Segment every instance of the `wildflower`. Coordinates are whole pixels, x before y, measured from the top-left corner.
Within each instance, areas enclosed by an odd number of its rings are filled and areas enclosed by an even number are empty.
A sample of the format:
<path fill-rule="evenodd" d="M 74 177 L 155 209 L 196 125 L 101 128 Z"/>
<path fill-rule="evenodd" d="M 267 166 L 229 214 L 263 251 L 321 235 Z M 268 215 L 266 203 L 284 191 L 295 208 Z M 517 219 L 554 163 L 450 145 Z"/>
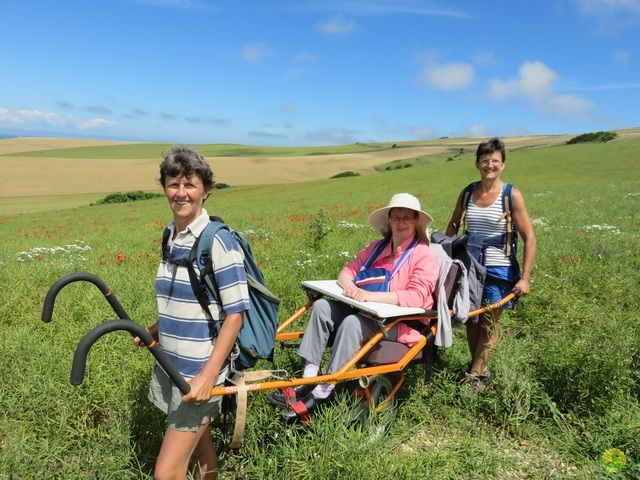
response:
<path fill-rule="evenodd" d="M 343 220 L 338 223 L 339 228 L 340 227 L 345 228 L 362 228 L 363 226 L 358 224 L 352 223 L 345 220 Z"/>
<path fill-rule="evenodd" d="M 535 226 L 540 227 L 547 227 L 548 225 L 548 221 L 544 218 L 536 218 L 532 220 L 532 224 Z"/>
<path fill-rule="evenodd" d="M 126 257 L 124 253 L 122 252 L 121 252 L 116 256 L 118 257 L 116 257 L 119 262 L 122 262 L 125 258 Z"/>
<path fill-rule="evenodd" d="M 614 234 L 621 234 L 621 233 L 619 229 L 613 226 L 605 225 L 593 225 L 589 226 L 584 226 L 583 228 L 588 231 L 591 230 L 609 231 Z"/>

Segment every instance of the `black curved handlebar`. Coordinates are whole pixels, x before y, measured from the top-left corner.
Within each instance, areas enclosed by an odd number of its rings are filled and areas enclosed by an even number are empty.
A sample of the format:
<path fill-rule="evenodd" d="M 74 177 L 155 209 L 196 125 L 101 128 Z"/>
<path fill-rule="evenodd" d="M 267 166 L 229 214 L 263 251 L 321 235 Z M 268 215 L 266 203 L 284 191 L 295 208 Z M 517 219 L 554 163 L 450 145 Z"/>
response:
<path fill-rule="evenodd" d="M 75 352 L 72 366 L 70 383 L 73 385 L 80 385 L 83 381 L 85 373 L 86 361 L 89 350 L 92 346 L 99 338 L 107 333 L 118 330 L 125 330 L 130 332 L 133 337 L 139 337 L 148 348 L 163 369 L 183 394 L 187 394 L 190 390 L 190 386 L 182 376 L 159 344 L 155 342 L 150 333 L 140 325 L 130 320 L 119 319 L 105 322 L 95 327 L 86 334 L 79 343 Z"/>
<path fill-rule="evenodd" d="M 95 275 L 85 272 L 80 272 L 67 275 L 61 278 L 52 285 L 46 295 L 43 307 L 42 316 L 42 321 L 47 323 L 51 322 L 55 300 L 57 295 L 63 287 L 73 282 L 80 281 L 86 281 L 92 283 L 98 287 L 109 303 L 119 319 L 130 319 L 130 318 L 114 295 L 104 281 Z"/>

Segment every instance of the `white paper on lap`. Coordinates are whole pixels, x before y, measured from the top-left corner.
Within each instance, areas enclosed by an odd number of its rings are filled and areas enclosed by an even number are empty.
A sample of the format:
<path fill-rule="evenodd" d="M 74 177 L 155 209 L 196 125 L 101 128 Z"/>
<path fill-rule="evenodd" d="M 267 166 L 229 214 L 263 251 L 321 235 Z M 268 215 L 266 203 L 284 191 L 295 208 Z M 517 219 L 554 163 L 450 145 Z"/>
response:
<path fill-rule="evenodd" d="M 316 281 L 302 281 L 301 284 L 303 288 L 329 296 L 335 299 L 358 309 L 364 313 L 378 318 L 382 320 L 412 315 L 417 315 L 424 314 L 425 310 L 420 308 L 410 307 L 402 307 L 394 305 L 376 302 L 359 302 L 353 299 L 347 297 L 342 294 L 343 289 L 338 284 L 336 280 L 320 280 Z"/>

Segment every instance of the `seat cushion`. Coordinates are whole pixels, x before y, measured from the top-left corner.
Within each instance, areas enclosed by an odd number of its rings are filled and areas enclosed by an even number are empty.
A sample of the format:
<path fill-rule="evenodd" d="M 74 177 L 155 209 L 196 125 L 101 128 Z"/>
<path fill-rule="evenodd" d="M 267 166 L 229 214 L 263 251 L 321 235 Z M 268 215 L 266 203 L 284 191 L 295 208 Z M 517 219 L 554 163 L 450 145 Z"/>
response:
<path fill-rule="evenodd" d="M 395 363 L 402 359 L 411 348 L 406 345 L 398 342 L 386 340 L 381 340 L 364 358 L 365 362 L 371 365 L 382 365 Z M 421 350 L 413 359 L 412 361 L 414 361 L 422 359 L 423 353 Z"/>

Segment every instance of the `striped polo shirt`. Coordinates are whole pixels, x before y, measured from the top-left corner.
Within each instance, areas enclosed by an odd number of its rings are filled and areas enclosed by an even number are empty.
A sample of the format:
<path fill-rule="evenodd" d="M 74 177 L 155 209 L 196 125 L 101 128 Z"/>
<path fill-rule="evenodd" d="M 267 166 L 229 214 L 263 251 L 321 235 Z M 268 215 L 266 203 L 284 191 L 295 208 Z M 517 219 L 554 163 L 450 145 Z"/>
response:
<path fill-rule="evenodd" d="M 497 235 L 506 234 L 507 230 L 507 226 L 506 219 L 499 219 L 503 214 L 503 192 L 501 191 L 496 200 L 492 205 L 483 208 L 475 206 L 470 195 L 465 218 L 468 233 L 480 234 L 485 237 L 489 237 Z M 486 266 L 511 266 L 510 258 L 505 254 L 505 250 L 492 246 L 486 246 Z"/>
<path fill-rule="evenodd" d="M 215 281 L 219 290 L 220 299 L 216 302 L 208 292 L 211 304 L 210 309 L 213 319 L 200 306 L 191 287 L 187 268 L 170 263 L 164 254 L 159 266 L 155 283 L 159 317 L 159 342 L 173 363 L 188 381 L 200 372 L 211 355 L 215 342 L 215 322 L 224 320 L 226 315 L 246 311 L 250 306 L 242 253 L 237 243 L 227 230 L 221 229 L 215 235 L 211 251 Z M 172 241 L 175 225 L 173 221 L 168 226 L 171 230 L 169 245 L 171 254 L 176 260 L 187 259 L 196 239 L 210 221 L 207 212 L 203 209 L 202 214 Z M 195 272 L 200 273 L 194 261 Z"/>

